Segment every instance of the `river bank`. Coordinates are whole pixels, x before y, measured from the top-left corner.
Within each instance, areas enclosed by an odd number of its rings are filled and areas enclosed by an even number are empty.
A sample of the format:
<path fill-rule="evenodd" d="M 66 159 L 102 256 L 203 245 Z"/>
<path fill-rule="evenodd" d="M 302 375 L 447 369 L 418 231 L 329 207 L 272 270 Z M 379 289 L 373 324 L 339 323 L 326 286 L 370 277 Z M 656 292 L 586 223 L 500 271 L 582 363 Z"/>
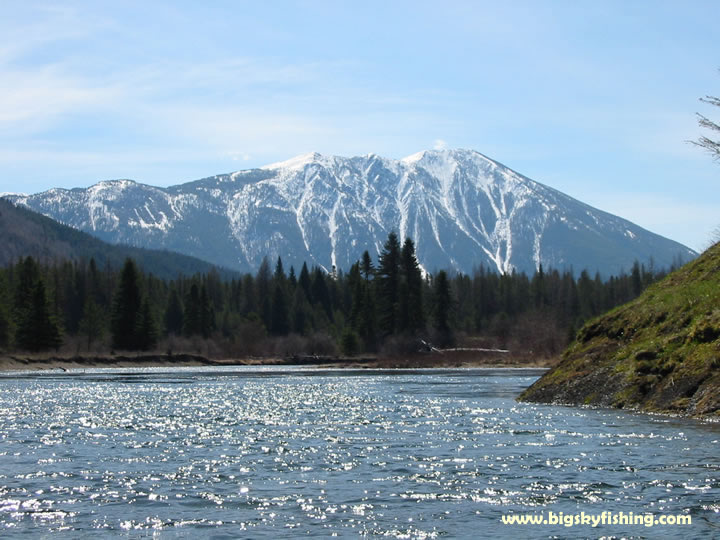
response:
<path fill-rule="evenodd" d="M 528 355 L 516 355 L 499 351 L 449 351 L 444 353 L 386 356 L 373 356 L 351 357 L 306 355 L 281 357 L 209 358 L 201 355 L 181 353 L 173 354 L 150 354 L 50 355 L 34 355 L 16 354 L 0 356 L 0 371 L 33 370 L 68 370 L 94 368 L 192 367 L 193 366 L 285 366 L 302 365 L 332 368 L 414 368 L 463 367 L 550 367 L 554 361 L 543 358 L 534 358 Z"/>
<path fill-rule="evenodd" d="M 694 260 L 648 288 L 636 299 L 588 322 L 578 333 L 558 364 L 518 397 L 521 401 L 623 408 L 641 411 L 720 419 L 720 288 L 720 242 Z"/>

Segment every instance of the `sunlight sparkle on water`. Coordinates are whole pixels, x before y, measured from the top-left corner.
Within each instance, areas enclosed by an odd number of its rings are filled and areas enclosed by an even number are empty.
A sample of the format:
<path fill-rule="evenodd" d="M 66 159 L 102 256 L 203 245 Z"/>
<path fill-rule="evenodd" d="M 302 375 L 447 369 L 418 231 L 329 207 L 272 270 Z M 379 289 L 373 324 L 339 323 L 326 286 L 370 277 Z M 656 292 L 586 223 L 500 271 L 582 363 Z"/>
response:
<path fill-rule="evenodd" d="M 335 372 L 303 370 L 185 370 L 175 372 L 144 370 L 93 370 L 83 374 L 7 375 L 0 377 L 0 526 L 4 535 L 32 531 L 206 531 L 271 533 L 277 536 L 364 534 L 412 538 L 471 537 L 478 531 L 497 531 L 502 513 L 550 510 L 567 513 L 614 511 L 691 513 L 699 531 L 717 522 L 719 485 L 718 425 L 610 411 L 518 404 L 512 398 L 540 374 L 535 371 L 501 370 L 434 370 L 427 372 Z M 646 533 L 628 528 L 602 531 L 609 535 Z M 522 536 L 553 534 L 550 528 L 540 531 L 522 530 Z M 665 536 L 679 534 L 678 529 L 657 530 Z"/>

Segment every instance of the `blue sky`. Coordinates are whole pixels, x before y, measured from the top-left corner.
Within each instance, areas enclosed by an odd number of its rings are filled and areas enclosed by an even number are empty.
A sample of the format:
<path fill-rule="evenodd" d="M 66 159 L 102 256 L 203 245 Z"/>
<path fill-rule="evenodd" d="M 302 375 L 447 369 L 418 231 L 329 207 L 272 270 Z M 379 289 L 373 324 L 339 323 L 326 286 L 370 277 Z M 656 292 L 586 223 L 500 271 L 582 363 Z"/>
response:
<path fill-rule="evenodd" d="M 374 153 L 396 159 L 432 147 L 469 148 L 477 150 L 527 176 L 696 249 L 704 248 L 720 219 L 720 165 L 688 142 L 702 134 L 694 115 L 698 111 L 717 120 L 720 112 L 698 101 L 699 96 L 720 94 L 720 40 L 717 36 L 720 2 L 602 1 L 454 2 L 226 1 L 3 2 L 0 23 L 0 192 L 37 192 L 53 187 L 87 186 L 104 179 L 123 178 L 164 186 L 278 161 L 309 151 L 347 156 Z"/>

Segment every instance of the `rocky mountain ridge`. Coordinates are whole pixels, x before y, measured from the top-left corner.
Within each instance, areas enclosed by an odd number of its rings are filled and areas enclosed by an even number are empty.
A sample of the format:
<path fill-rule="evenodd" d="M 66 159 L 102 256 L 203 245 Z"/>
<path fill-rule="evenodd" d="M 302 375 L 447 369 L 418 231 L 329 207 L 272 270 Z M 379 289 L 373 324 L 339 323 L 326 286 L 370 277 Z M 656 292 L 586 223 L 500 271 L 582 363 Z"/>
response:
<path fill-rule="evenodd" d="M 105 181 L 87 188 L 55 189 L 32 195 L 10 195 L 13 201 L 110 242 L 178 251 L 225 267 L 254 272 L 264 257 L 282 257 L 287 267 L 307 263 L 346 270 L 366 249 L 376 256 L 390 231 L 415 239 L 418 259 L 425 270 L 452 269 L 468 273 L 482 264 L 500 272 L 521 271 L 532 273 L 538 266 L 595 270 L 607 276 L 629 270 L 635 260 L 666 268 L 679 259 L 688 260 L 697 255 L 689 248 L 645 230 L 622 218 L 597 210 L 558 191 L 534 181 L 473 150 L 423 151 L 398 161 L 373 154 L 349 158 L 312 153 L 256 169 L 238 171 L 165 188 L 155 187 L 126 180 Z"/>

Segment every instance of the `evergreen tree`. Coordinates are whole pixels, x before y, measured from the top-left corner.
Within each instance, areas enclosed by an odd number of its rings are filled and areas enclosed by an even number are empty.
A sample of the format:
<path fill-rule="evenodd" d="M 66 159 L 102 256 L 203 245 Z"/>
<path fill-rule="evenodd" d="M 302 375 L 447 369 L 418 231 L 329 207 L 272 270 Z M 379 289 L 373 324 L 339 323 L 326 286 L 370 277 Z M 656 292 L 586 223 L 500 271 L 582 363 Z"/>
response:
<path fill-rule="evenodd" d="M 291 266 L 290 269 L 288 277 L 289 293 L 293 293 L 297 284 L 297 279 L 295 274 L 295 270 L 293 266 Z"/>
<path fill-rule="evenodd" d="M 94 300 L 92 296 L 87 296 L 83 310 L 83 314 L 79 324 L 79 330 L 80 334 L 86 336 L 87 340 L 87 348 L 89 352 L 93 343 L 102 337 L 105 331 L 105 320 L 103 312 Z"/>
<path fill-rule="evenodd" d="M 400 297 L 400 330 L 415 333 L 422 330 L 425 325 L 425 320 L 423 308 L 422 289 L 423 285 L 422 272 L 416 257 L 414 244 L 411 239 L 407 238 L 402 248 L 400 260 L 402 279 L 402 285 Z"/>
<path fill-rule="evenodd" d="M 168 282 L 140 272 L 131 262 L 118 271 L 107 265 L 100 272 L 94 260 L 40 265 L 30 256 L 0 271 L 0 346 L 51 347 L 56 341 L 52 327 L 39 338 L 36 328 L 52 326 L 84 339 L 89 348 L 102 337 L 102 332 L 112 329 L 113 347 L 128 349 L 149 348 L 159 336 L 156 316 L 161 315 L 162 329 L 216 339 L 219 350 L 229 352 L 258 334 L 260 314 L 268 310 L 269 330 L 277 336 L 293 331 L 307 336 L 320 331 L 331 333 L 347 351 L 354 332 L 359 350 L 377 350 L 380 336 L 418 333 L 425 328 L 424 314 L 432 314 L 433 339 L 445 346 L 452 341 L 453 330 L 500 341 L 512 337 L 522 340 L 531 333 L 518 331 L 518 326 L 534 321 L 539 325 L 534 335 L 547 331 L 555 334 L 556 344 L 588 318 L 631 299 L 659 277 L 653 266 L 635 264 L 631 272 L 603 281 L 597 273 L 592 280 L 586 271 L 576 279 L 570 270 L 562 273 L 540 267 L 531 278 L 522 273 L 499 274 L 480 265 L 471 277 L 462 274 L 423 279 L 412 241 L 407 239 L 400 249 L 395 235 L 389 235 L 376 272 L 368 251 L 345 274 L 340 268 L 332 277 L 319 268 L 303 266 L 296 282 L 286 276 L 279 257 L 273 274 L 266 260 L 256 277 L 250 274 L 225 282 L 216 271 Z M 40 302 L 36 291 L 41 281 L 46 303 Z M 214 334 L 217 309 L 222 332 Z"/>
<path fill-rule="evenodd" d="M 215 328 L 215 315 L 214 308 L 210 301 L 206 286 L 203 285 L 200 292 L 200 333 L 205 339 L 209 338 L 212 332 Z"/>
<path fill-rule="evenodd" d="M 371 277 L 375 275 L 375 269 L 370 255 L 367 250 L 362 254 L 361 266 L 361 270 L 364 277 L 366 281 L 369 281 Z"/>
<path fill-rule="evenodd" d="M 230 289 L 229 296 L 226 308 L 224 311 L 224 313 L 228 311 L 234 312 L 238 312 L 241 310 L 242 302 L 242 286 L 241 282 L 234 278 L 230 281 Z"/>
<path fill-rule="evenodd" d="M 10 336 L 11 332 L 10 325 L 10 320 L 7 313 L 5 306 L 0 306 L 0 349 L 4 349 L 8 347 L 10 343 Z"/>
<path fill-rule="evenodd" d="M 139 314 L 142 304 L 138 270 L 133 260 L 128 258 L 125 262 L 121 272 L 119 285 L 115 295 L 113 308 L 111 329 L 113 348 L 121 350 L 134 350 L 138 347 L 137 338 L 137 330 Z"/>
<path fill-rule="evenodd" d="M 291 310 L 291 320 L 293 332 L 303 335 L 309 334 L 312 329 L 311 325 L 312 313 L 312 309 L 308 300 L 302 287 L 298 286 L 295 290 Z"/>
<path fill-rule="evenodd" d="M 363 342 L 365 349 L 369 351 L 375 351 L 377 347 L 377 317 L 374 297 L 372 287 L 365 285 L 358 327 L 358 332 Z"/>
<path fill-rule="evenodd" d="M 577 283 L 577 287 L 579 308 L 579 315 L 583 321 L 587 320 L 593 316 L 596 312 L 594 294 L 594 285 L 587 271 L 583 270 Z"/>
<path fill-rule="evenodd" d="M 299 286 L 303 291 L 308 302 L 312 301 L 312 285 L 308 268 L 306 263 L 304 261 L 298 281 Z"/>
<path fill-rule="evenodd" d="M 544 273 L 542 264 L 540 264 L 531 282 L 531 294 L 535 308 L 538 309 L 542 308 L 547 302 L 547 293 Z"/>
<path fill-rule="evenodd" d="M 17 262 L 16 270 L 17 275 L 14 295 L 14 316 L 16 321 L 22 320 L 25 316 L 25 312 L 29 310 L 33 300 L 33 295 L 36 285 L 40 278 L 40 272 L 39 267 L 32 256 L 21 259 Z"/>
<path fill-rule="evenodd" d="M 273 277 L 274 281 L 284 281 L 286 278 L 284 271 L 283 264 L 280 256 L 278 256 L 276 263 L 275 271 Z"/>
<path fill-rule="evenodd" d="M 436 331 L 438 344 L 443 347 L 447 346 L 453 343 L 454 339 L 451 328 L 451 319 L 453 302 L 449 280 L 445 271 L 440 271 L 437 275 L 434 281 L 434 327 Z"/>
<path fill-rule="evenodd" d="M 185 301 L 185 305 L 183 321 L 183 333 L 189 337 L 202 334 L 203 327 L 202 320 L 202 306 L 199 287 L 195 281 L 191 286 Z"/>
<path fill-rule="evenodd" d="M 312 289 L 311 303 L 315 306 L 319 305 L 322 309 L 327 318 L 328 321 L 332 321 L 333 317 L 331 297 L 326 280 L 326 274 L 321 269 L 317 267 L 313 269 L 312 276 L 312 282 L 311 291 Z"/>
<path fill-rule="evenodd" d="M 399 268 L 400 262 L 400 247 L 397 235 L 391 231 L 380 255 L 376 281 L 377 285 L 377 293 L 379 322 L 384 336 L 390 335 L 396 332 L 398 328 L 399 288 L 400 272 Z"/>
<path fill-rule="evenodd" d="M 153 349 L 157 345 L 158 334 L 157 325 L 151 310 L 150 305 L 146 298 L 142 303 L 138 318 L 136 334 L 137 336 L 137 348 L 145 351 Z"/>
<path fill-rule="evenodd" d="M 266 328 L 271 328 L 272 324 L 272 300 L 271 277 L 270 267 L 267 257 L 264 257 L 258 270 L 255 281 L 256 285 L 258 301 L 260 312 L 259 314 Z"/>
<path fill-rule="evenodd" d="M 62 291 L 62 294 L 55 294 L 58 298 L 55 309 L 58 314 L 62 314 L 63 325 L 66 331 L 71 334 L 76 334 L 79 328 L 79 324 L 82 317 L 86 294 L 86 286 L 85 273 L 75 264 L 68 261 L 63 264 L 54 272 L 55 276 L 55 288 L 58 292 Z"/>
<path fill-rule="evenodd" d="M 341 348 L 344 355 L 349 356 L 353 356 L 358 353 L 359 341 L 356 332 L 349 327 L 347 327 L 343 332 L 341 339 Z"/>
<path fill-rule="evenodd" d="M 34 352 L 58 348 L 62 342 L 60 331 L 57 323 L 50 312 L 46 290 L 43 280 L 39 279 L 36 283 L 33 291 L 30 306 L 25 310 L 23 319 L 19 320 L 15 343 L 22 349 Z"/>
<path fill-rule="evenodd" d="M 277 280 L 274 285 L 272 309 L 272 321 L 271 330 L 274 335 L 282 336 L 287 335 L 290 329 L 288 301 L 287 302 L 286 288 L 281 280 Z"/>
<path fill-rule="evenodd" d="M 168 334 L 173 334 L 177 335 L 181 334 L 183 330 L 184 314 L 183 307 L 177 289 L 173 286 L 171 289 L 164 316 L 165 328 Z"/>
<path fill-rule="evenodd" d="M 359 263 L 355 263 L 351 268 L 346 281 L 345 288 L 349 295 L 349 299 L 346 311 L 350 313 L 349 322 L 354 329 L 358 329 L 364 296 L 364 287 L 366 286 L 361 277 Z"/>
<path fill-rule="evenodd" d="M 241 313 L 243 316 L 248 317 L 251 313 L 255 313 L 257 315 L 259 309 L 256 294 L 256 289 L 252 275 L 246 274 L 242 279 L 243 303 Z"/>
<path fill-rule="evenodd" d="M 4 272 L 0 270 L 0 349 L 4 349 L 8 347 L 10 343 L 11 331 L 11 325 L 8 307 L 8 303 L 7 290 L 8 290 L 6 278 Z"/>

